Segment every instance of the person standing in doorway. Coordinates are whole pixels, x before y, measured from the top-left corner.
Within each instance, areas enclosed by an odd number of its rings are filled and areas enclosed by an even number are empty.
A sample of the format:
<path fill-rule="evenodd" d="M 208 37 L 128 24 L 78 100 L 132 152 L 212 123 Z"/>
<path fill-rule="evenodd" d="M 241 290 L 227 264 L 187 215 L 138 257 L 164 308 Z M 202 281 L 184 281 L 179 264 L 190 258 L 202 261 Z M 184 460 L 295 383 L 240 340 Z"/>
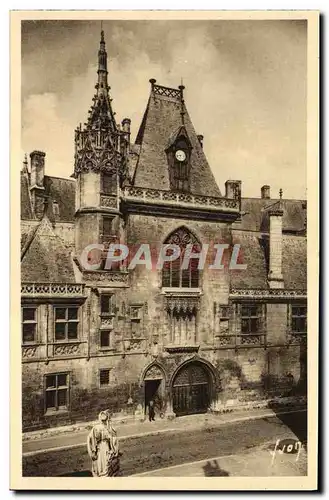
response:
<path fill-rule="evenodd" d="M 154 421 L 155 419 L 155 414 L 154 405 L 153 401 L 150 401 L 149 404 L 149 421 Z"/>

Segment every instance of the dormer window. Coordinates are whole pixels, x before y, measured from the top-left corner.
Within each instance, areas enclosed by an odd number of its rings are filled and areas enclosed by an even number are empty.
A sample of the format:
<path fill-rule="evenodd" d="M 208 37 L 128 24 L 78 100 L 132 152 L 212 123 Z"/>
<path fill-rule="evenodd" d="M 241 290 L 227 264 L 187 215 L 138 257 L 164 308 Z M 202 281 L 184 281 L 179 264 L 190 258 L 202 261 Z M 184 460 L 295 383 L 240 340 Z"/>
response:
<path fill-rule="evenodd" d="M 169 146 L 166 151 L 168 160 L 169 168 L 170 188 L 175 191 L 187 192 L 190 191 L 190 160 L 192 147 L 185 128 L 183 125 L 178 132 L 177 136 L 171 141 Z"/>

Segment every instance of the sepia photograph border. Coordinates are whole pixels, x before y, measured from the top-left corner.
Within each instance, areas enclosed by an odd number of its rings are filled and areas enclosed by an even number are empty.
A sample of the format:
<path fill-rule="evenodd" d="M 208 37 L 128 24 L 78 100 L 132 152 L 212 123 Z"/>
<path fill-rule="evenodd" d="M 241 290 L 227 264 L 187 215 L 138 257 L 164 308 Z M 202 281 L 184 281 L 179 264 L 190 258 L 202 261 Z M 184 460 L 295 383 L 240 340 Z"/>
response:
<path fill-rule="evenodd" d="M 11 259 L 10 268 L 11 298 L 10 311 L 11 326 L 10 337 L 10 488 L 14 490 L 120 490 L 187 491 L 226 490 L 236 491 L 243 490 L 316 490 L 318 482 L 318 358 L 319 280 L 319 11 L 314 11 L 181 11 L 49 11 L 45 10 L 31 11 L 10 11 L 10 86 L 11 90 L 10 133 L 10 189 Z M 133 477 L 109 478 L 107 482 L 100 478 L 84 478 L 22 477 L 22 431 L 20 313 L 20 196 L 19 167 L 21 160 L 21 21 L 26 20 L 58 20 L 212 20 L 293 20 L 298 19 L 307 20 L 307 208 L 307 270 L 308 336 L 307 340 L 308 406 L 308 475 L 303 477 L 239 477 L 185 478 Z"/>

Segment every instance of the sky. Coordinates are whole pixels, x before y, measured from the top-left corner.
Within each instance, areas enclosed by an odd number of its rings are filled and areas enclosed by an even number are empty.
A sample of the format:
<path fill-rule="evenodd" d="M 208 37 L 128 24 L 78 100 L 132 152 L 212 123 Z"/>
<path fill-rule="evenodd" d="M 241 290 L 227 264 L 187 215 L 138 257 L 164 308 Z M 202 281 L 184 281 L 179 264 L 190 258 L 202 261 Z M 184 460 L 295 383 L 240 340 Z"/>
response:
<path fill-rule="evenodd" d="M 155 78 L 158 84 L 177 88 L 183 78 L 185 103 L 197 133 L 204 135 L 204 150 L 211 168 L 223 193 L 226 179 L 242 180 L 242 197 L 259 197 L 261 185 L 271 185 L 271 196 L 276 198 L 281 187 L 285 198 L 306 198 L 306 138 L 307 26 L 306 21 L 274 20 L 232 21 L 228 20 L 212 21 L 103 21 L 108 58 L 109 82 L 113 108 L 118 122 L 128 116 L 132 121 L 132 138 L 135 139 L 150 93 L 149 78 Z M 97 81 L 97 56 L 101 27 L 99 21 L 23 21 L 22 26 L 22 158 L 35 149 L 46 151 L 46 174 L 67 178 L 72 174 L 74 163 L 74 128 L 86 121 Z"/>

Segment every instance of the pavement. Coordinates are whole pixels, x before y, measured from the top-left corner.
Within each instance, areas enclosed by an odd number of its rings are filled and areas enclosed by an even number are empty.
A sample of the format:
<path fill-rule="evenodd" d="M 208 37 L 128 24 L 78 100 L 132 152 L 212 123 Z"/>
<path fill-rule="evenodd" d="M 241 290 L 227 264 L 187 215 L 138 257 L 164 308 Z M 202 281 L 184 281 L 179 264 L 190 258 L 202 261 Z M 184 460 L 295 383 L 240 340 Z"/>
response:
<path fill-rule="evenodd" d="M 278 477 L 307 476 L 307 453 L 303 447 L 299 455 L 293 454 L 276 453 L 274 457 L 271 453 L 273 441 L 249 451 L 230 455 L 218 456 L 201 460 L 149 471 L 137 474 L 134 474 L 130 477 L 226 477 L 230 476 L 241 477 L 265 477 L 274 476 Z"/>
<path fill-rule="evenodd" d="M 172 420 L 164 419 L 159 419 L 154 422 L 145 421 L 141 422 L 126 423 L 122 422 L 115 425 L 119 439 L 124 440 L 131 438 L 168 433 L 186 431 L 201 430 L 220 427 L 230 423 L 247 421 L 280 415 L 299 412 L 306 412 L 305 408 L 285 409 L 285 408 L 273 410 L 266 408 L 246 411 L 237 411 L 229 413 L 219 414 L 209 414 L 193 415 L 176 418 Z M 33 433 L 24 436 L 23 441 L 23 456 L 30 456 L 85 446 L 88 433 L 91 426 L 90 424 L 82 429 L 72 427 L 65 430 L 61 427 L 56 434 L 56 429 L 51 429 L 49 435 L 45 435 Z"/>
<path fill-rule="evenodd" d="M 122 425 L 119 430 L 121 455 L 120 464 L 122 475 L 127 477 L 135 474 L 163 476 L 254 476 L 304 476 L 307 464 L 307 414 L 305 410 L 272 411 L 260 409 L 247 414 L 199 415 L 180 417 L 172 421 L 162 420 L 131 425 Z M 24 445 L 34 449 L 25 450 L 22 463 L 24 476 L 44 477 L 57 476 L 91 476 L 91 463 L 86 449 L 86 431 L 75 435 L 77 441 L 73 442 L 73 434 L 55 436 L 47 439 L 27 441 Z M 271 453 L 276 443 L 287 439 L 299 441 L 304 445 L 297 459 L 297 455 L 293 453 L 281 453 L 278 447 L 273 461 Z"/>

